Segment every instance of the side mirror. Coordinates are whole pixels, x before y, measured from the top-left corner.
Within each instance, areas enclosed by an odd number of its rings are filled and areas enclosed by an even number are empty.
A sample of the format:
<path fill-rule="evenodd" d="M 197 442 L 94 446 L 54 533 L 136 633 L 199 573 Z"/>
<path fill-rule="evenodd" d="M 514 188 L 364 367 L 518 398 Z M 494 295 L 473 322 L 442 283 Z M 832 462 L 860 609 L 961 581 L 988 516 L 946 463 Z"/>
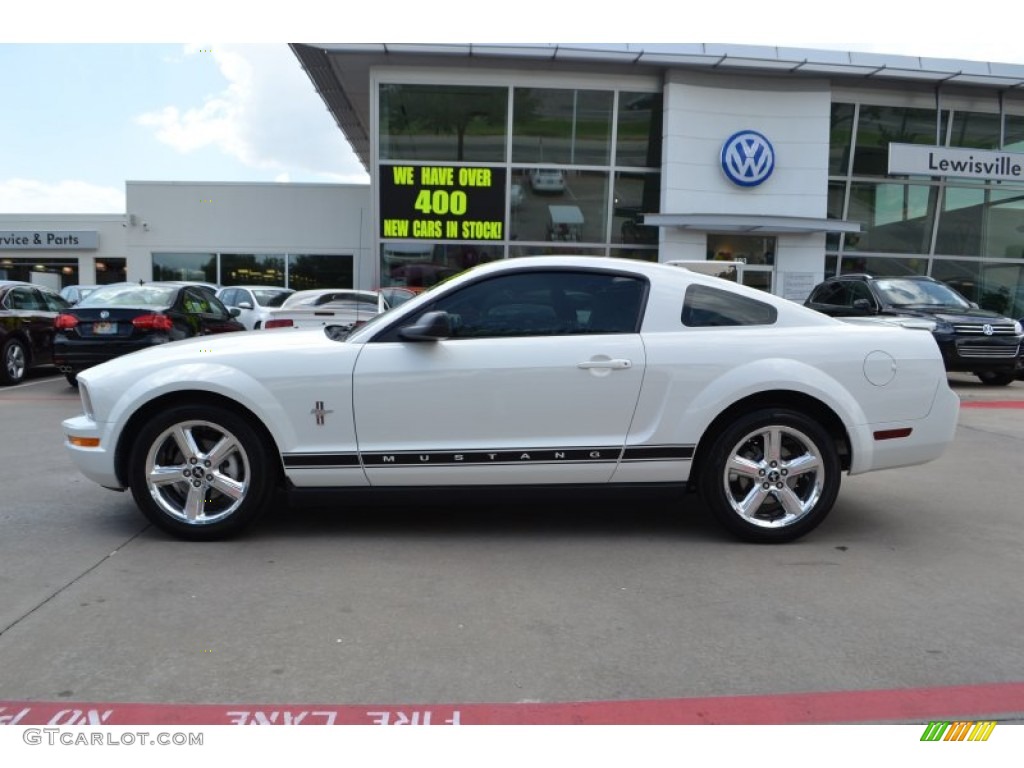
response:
<path fill-rule="evenodd" d="M 241 311 L 240 307 L 231 307 L 227 309 L 229 309 L 229 313 L 231 317 L 236 318 L 240 315 Z"/>
<path fill-rule="evenodd" d="M 253 305 L 247 301 L 241 301 L 237 306 L 242 309 L 250 310 L 253 309 Z"/>
<path fill-rule="evenodd" d="M 443 311 L 432 311 L 424 314 L 413 324 L 400 329 L 398 333 L 399 337 L 405 340 L 416 341 L 437 341 L 449 338 L 452 334 L 451 320 L 449 314 Z"/>
<path fill-rule="evenodd" d="M 853 309 L 862 312 L 869 313 L 873 312 L 873 307 L 870 299 L 860 298 L 853 301 Z"/>

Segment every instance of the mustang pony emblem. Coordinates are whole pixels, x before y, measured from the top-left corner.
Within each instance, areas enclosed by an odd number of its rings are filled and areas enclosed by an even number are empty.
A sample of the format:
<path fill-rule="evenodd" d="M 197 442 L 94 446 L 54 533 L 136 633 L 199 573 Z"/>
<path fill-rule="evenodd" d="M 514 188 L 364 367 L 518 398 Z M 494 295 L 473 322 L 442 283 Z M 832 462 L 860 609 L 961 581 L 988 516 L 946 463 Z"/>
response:
<path fill-rule="evenodd" d="M 332 410 L 328 410 L 324 408 L 324 401 L 315 401 L 315 407 L 309 412 L 316 417 L 316 424 L 321 426 L 325 424 L 325 415 L 335 412 Z"/>

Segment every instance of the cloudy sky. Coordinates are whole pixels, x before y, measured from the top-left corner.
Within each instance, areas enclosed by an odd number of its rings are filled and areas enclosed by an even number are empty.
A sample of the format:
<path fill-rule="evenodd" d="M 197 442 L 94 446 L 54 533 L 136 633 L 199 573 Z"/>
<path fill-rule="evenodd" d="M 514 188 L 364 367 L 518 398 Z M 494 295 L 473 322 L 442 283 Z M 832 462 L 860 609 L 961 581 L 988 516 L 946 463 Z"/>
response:
<path fill-rule="evenodd" d="M 108 0 L 81 3 L 36 1 L 28 8 L 6 8 L 0 40 L 0 213 L 123 213 L 125 180 L 188 180 L 364 183 L 369 180 L 285 41 L 384 42 L 546 42 L 541 36 L 566 43 L 643 41 L 731 43 L 848 50 L 1024 64 L 1024 46 L 1018 41 L 1020 10 L 1006 2 L 1010 16 L 1003 16 L 999 2 L 985 4 L 985 18 L 973 18 L 961 6 L 957 17 L 900 10 L 894 2 L 862 0 L 852 5 L 819 2 L 731 0 L 722 11 L 686 11 L 690 3 L 618 2 L 589 1 L 584 15 L 578 3 L 525 0 L 514 2 L 515 18 L 497 19 L 498 6 L 465 1 L 427 4 L 391 2 L 368 11 L 351 4 L 293 0 L 275 5 L 276 17 L 253 11 L 261 4 L 188 0 L 154 5 Z M 673 24 L 657 24 L 669 12 Z"/>

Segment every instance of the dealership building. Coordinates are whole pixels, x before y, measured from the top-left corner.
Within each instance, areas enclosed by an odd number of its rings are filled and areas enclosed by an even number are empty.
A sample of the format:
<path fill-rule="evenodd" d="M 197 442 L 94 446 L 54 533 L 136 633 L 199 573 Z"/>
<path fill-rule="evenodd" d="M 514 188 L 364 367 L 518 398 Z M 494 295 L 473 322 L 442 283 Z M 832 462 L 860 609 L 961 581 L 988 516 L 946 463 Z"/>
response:
<path fill-rule="evenodd" d="M 1024 317 L 1024 66 L 850 52 L 726 45 L 466 45 L 292 44 L 293 52 L 369 175 L 370 185 L 128 183 L 123 217 L 0 217 L 0 271 L 63 272 L 62 282 L 164 277 L 292 285 L 426 286 L 482 261 L 532 255 L 575 253 L 659 261 L 708 259 L 745 260 L 744 283 L 800 301 L 824 275 L 848 272 L 933 275 L 991 309 Z M 67 237 L 74 232 L 85 247 L 46 239 Z"/>

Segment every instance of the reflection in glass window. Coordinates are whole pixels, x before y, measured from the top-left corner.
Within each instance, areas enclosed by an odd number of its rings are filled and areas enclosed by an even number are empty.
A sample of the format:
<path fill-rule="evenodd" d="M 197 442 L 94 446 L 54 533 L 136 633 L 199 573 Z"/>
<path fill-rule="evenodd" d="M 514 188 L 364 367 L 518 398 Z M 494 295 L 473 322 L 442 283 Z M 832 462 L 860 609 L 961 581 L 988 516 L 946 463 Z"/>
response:
<path fill-rule="evenodd" d="M 351 255 L 314 255 L 288 254 L 289 287 L 296 290 L 304 290 L 316 288 L 353 288 L 353 260 Z"/>
<path fill-rule="evenodd" d="M 851 184 L 848 219 L 861 222 L 863 232 L 846 236 L 847 250 L 873 251 L 907 253 L 930 253 L 933 217 L 935 213 L 938 187 L 922 185 L 902 184 Z"/>
<path fill-rule="evenodd" d="M 615 178 L 613 205 L 613 221 L 610 242 L 617 243 L 658 245 L 659 232 L 658 227 L 642 225 L 642 213 L 654 213 L 660 210 L 660 193 L 661 173 L 635 173 L 617 172 Z"/>
<path fill-rule="evenodd" d="M 1024 152 L 1024 116 L 1016 115 L 1006 115 L 1005 120 L 1004 149 L 1016 152 Z"/>
<path fill-rule="evenodd" d="M 708 234 L 707 239 L 707 260 L 730 261 L 741 260 L 750 265 L 762 265 L 773 266 L 775 262 L 775 254 L 777 247 L 777 238 L 773 236 L 757 236 L 733 234 L 722 235 Z"/>
<path fill-rule="evenodd" d="M 865 256 L 847 256 L 842 259 L 841 266 L 841 274 L 855 273 L 876 276 L 897 276 L 915 274 L 922 275 L 927 274 L 928 261 L 924 258 L 901 258 Z M 826 274 L 835 274 L 833 266 Z"/>
<path fill-rule="evenodd" d="M 418 292 L 437 284 L 479 264 L 502 258 L 502 250 L 500 246 L 472 244 L 383 243 L 381 285 L 387 287 L 406 287 Z"/>
<path fill-rule="evenodd" d="M 514 182 L 523 189 L 522 200 L 511 211 L 510 231 L 512 240 L 569 243 L 583 242 L 602 243 L 606 241 L 605 225 L 607 208 L 608 173 L 596 171 L 560 171 L 561 191 L 557 191 L 550 183 L 534 184 L 535 173 L 530 169 L 518 171 Z"/>
<path fill-rule="evenodd" d="M 613 92 L 568 89 L 514 88 L 512 162 L 532 162 L 548 164 L 587 165 L 608 165 L 610 161 L 610 147 Z"/>
<path fill-rule="evenodd" d="M 619 96 L 618 119 L 616 139 L 616 165 L 660 169 L 662 154 L 662 93 L 622 92 Z"/>
<path fill-rule="evenodd" d="M 221 283 L 225 285 L 256 285 L 285 286 L 285 254 L 221 254 Z"/>
<path fill-rule="evenodd" d="M 216 254 L 208 253 L 153 253 L 153 280 L 174 280 L 199 281 L 217 283 L 217 259 Z"/>
<path fill-rule="evenodd" d="M 456 85 L 413 85 L 385 84 L 380 87 L 380 132 L 379 153 L 381 159 L 463 161 L 504 161 L 508 89 L 503 87 Z"/>
<path fill-rule="evenodd" d="M 861 105 L 858 122 L 853 172 L 856 176 L 870 175 L 882 176 L 887 175 L 889 143 L 935 145 L 937 141 L 937 116 L 935 110 L 914 108 Z"/>
<path fill-rule="evenodd" d="M 952 147 L 965 147 L 983 149 L 996 150 L 1000 149 L 1000 118 L 999 114 L 958 111 L 952 113 L 951 126 L 948 145 Z"/>
<path fill-rule="evenodd" d="M 831 110 L 829 162 L 829 175 L 847 175 L 849 171 L 849 163 L 851 154 L 855 109 L 855 105 L 844 103 L 833 103 Z"/>

